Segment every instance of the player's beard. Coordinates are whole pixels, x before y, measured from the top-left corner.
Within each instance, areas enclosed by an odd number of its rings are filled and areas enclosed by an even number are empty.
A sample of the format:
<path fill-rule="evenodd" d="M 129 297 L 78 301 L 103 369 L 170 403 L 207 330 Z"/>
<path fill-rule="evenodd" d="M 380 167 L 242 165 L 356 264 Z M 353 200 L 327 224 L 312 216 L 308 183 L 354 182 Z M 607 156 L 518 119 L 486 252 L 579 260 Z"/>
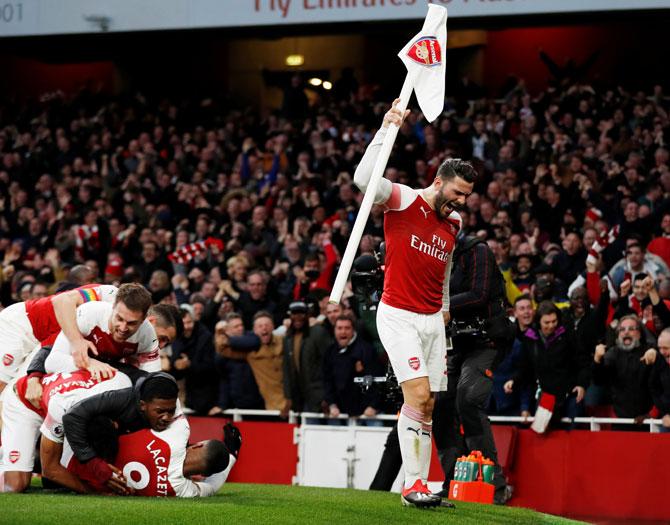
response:
<path fill-rule="evenodd" d="M 123 332 L 115 328 L 113 334 L 113 339 L 117 342 L 123 342 L 127 340 L 130 336 L 130 331 Z"/>
<path fill-rule="evenodd" d="M 466 209 L 466 205 L 461 205 L 458 201 L 454 199 L 450 200 L 447 199 L 442 192 L 438 192 L 435 198 L 434 202 L 435 212 L 439 220 L 446 220 L 452 211 L 462 211 Z"/>

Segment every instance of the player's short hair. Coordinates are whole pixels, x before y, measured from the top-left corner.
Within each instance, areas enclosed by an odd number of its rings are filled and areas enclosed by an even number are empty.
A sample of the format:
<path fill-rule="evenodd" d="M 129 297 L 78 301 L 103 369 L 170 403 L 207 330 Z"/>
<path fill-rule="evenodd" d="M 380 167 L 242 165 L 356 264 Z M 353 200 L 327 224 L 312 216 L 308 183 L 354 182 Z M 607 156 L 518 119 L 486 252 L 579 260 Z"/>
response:
<path fill-rule="evenodd" d="M 118 431 L 112 420 L 108 417 L 101 415 L 94 415 L 87 425 L 87 437 L 90 445 L 99 457 L 108 462 L 113 463 L 118 453 Z"/>
<path fill-rule="evenodd" d="M 155 372 L 149 374 L 138 382 L 139 393 L 141 401 L 149 402 L 155 399 L 177 399 L 179 390 L 176 380 L 170 375 L 164 372 Z"/>
<path fill-rule="evenodd" d="M 224 443 L 218 440 L 208 440 L 205 445 L 205 470 L 202 475 L 208 476 L 225 470 L 228 466 L 230 459 L 230 454 Z"/>
<path fill-rule="evenodd" d="M 152 297 L 148 290 L 140 284 L 134 283 L 127 283 L 121 285 L 118 289 L 115 301 L 115 305 L 121 302 L 130 310 L 136 312 L 141 312 L 145 317 L 149 309 L 152 305 Z"/>
<path fill-rule="evenodd" d="M 459 177 L 469 183 L 474 183 L 478 176 L 477 172 L 470 163 L 461 159 L 453 158 L 451 159 L 446 159 L 438 168 L 436 176 L 439 176 L 444 182 L 452 180 L 456 177 Z"/>
<path fill-rule="evenodd" d="M 178 338 L 182 336 L 184 328 L 184 324 L 181 315 L 180 309 L 173 305 L 165 304 L 162 303 L 157 305 L 152 306 L 149 313 L 155 317 L 157 325 L 164 328 L 174 327 L 176 331 L 176 337 Z"/>

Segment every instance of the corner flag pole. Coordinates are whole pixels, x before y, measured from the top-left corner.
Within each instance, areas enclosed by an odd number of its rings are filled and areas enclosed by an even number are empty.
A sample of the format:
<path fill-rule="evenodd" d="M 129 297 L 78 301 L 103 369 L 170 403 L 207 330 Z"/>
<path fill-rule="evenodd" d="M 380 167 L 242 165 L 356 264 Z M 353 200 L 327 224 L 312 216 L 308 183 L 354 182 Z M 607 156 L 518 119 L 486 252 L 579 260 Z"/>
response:
<path fill-rule="evenodd" d="M 391 122 L 386 133 L 367 188 L 353 227 L 334 283 L 329 302 L 339 304 L 366 224 L 373 204 L 377 188 L 383 175 L 399 129 L 397 125 Z M 414 77 L 413 72 L 407 72 L 400 94 L 400 101 L 397 107 L 403 114 L 407 106 L 413 89 Z"/>
<path fill-rule="evenodd" d="M 413 90 L 416 95 L 418 103 L 424 115 L 429 122 L 433 121 L 442 113 L 444 102 L 445 69 L 444 52 L 446 48 L 446 31 L 447 9 L 430 3 L 422 30 L 400 51 L 399 56 L 407 68 L 407 73 L 400 94 L 400 101 L 397 107 L 403 115 Z M 350 235 L 330 297 L 330 303 L 339 303 L 372 206 L 377 189 L 384 172 L 399 129 L 395 124 L 390 124 L 385 136 L 360 208 Z"/>

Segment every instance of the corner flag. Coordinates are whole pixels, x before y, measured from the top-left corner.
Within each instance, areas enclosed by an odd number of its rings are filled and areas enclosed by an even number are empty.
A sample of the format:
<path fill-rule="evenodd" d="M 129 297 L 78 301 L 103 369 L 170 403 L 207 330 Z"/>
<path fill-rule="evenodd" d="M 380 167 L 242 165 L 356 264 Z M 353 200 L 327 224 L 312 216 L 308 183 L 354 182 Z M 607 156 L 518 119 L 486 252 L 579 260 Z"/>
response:
<path fill-rule="evenodd" d="M 426 119 L 431 122 L 441 114 L 444 105 L 446 33 L 447 8 L 431 4 L 422 29 L 398 54 L 408 70 L 400 94 L 400 103 L 396 106 L 399 111 L 404 112 L 414 89 L 419 105 Z M 386 167 L 399 127 L 390 123 L 380 150 L 366 191 L 348 241 L 330 296 L 330 303 L 339 303 L 360 242 L 361 237 L 373 203 L 375 193 Z"/>
<path fill-rule="evenodd" d="M 405 65 L 409 73 L 414 73 L 414 90 L 420 107 L 424 115 L 429 122 L 434 121 L 443 110 L 445 94 L 445 73 L 446 33 L 447 9 L 431 4 L 422 29 L 401 51 L 398 55 Z"/>

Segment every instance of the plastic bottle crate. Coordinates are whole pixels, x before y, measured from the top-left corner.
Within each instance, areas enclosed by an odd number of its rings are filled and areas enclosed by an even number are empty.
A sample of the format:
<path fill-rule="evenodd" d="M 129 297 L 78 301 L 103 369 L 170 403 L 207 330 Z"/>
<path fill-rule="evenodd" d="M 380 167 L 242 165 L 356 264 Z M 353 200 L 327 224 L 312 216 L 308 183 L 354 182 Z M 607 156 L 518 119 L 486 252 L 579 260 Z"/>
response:
<path fill-rule="evenodd" d="M 493 503 L 494 487 L 492 483 L 493 471 L 493 463 L 482 455 L 480 451 L 474 451 L 466 457 L 462 456 L 458 458 L 455 468 L 455 478 L 450 482 L 449 495 L 449 499 L 463 501 L 491 504 Z"/>

